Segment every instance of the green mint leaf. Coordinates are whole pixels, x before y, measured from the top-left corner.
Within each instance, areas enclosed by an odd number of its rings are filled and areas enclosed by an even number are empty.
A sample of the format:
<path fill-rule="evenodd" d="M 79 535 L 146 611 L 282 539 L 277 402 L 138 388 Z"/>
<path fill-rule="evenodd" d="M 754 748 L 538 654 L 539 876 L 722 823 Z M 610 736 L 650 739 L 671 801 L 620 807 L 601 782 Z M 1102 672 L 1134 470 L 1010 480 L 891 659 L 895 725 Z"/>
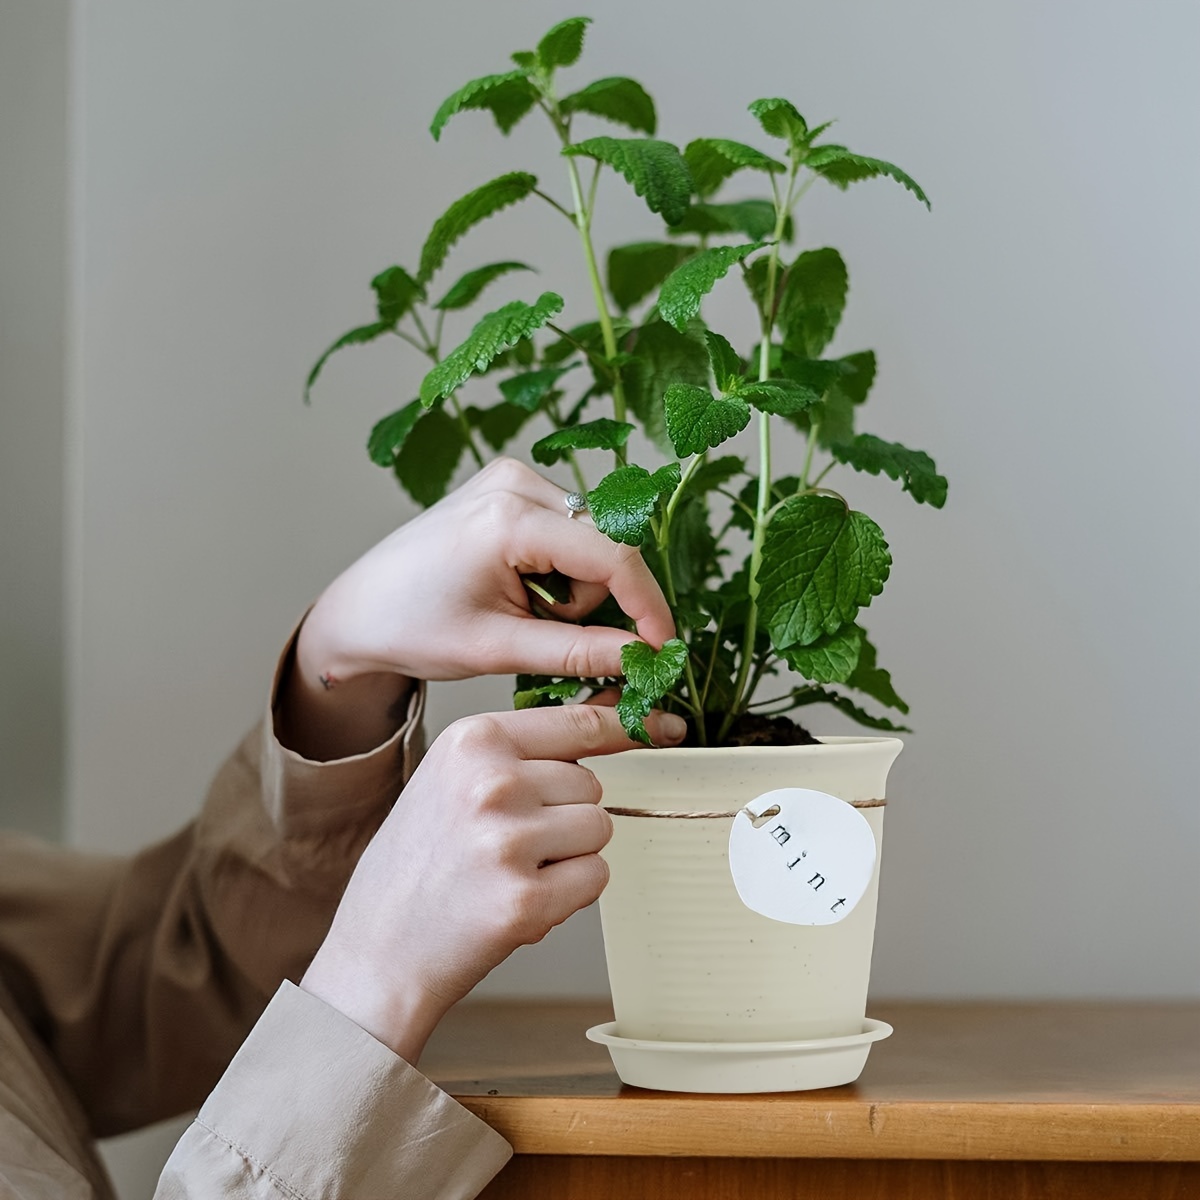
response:
<path fill-rule="evenodd" d="M 823 395 L 844 378 L 849 378 L 858 372 L 858 364 L 846 359 L 807 359 L 783 350 L 780 356 L 779 370 L 789 381 Z"/>
<path fill-rule="evenodd" d="M 497 212 L 527 197 L 537 185 L 536 176 L 523 172 L 514 172 L 497 177 L 455 201 L 435 223 L 422 249 L 418 278 L 422 284 L 427 283 L 441 266 L 451 247 L 473 227 Z"/>
<path fill-rule="evenodd" d="M 583 685 L 580 680 L 570 679 L 558 680 L 532 687 L 519 690 L 514 693 L 513 702 L 514 709 L 521 710 L 529 708 L 561 705 L 563 701 L 573 698 L 581 689 Z"/>
<path fill-rule="evenodd" d="M 603 479 L 588 494 L 589 510 L 596 526 L 612 540 L 637 547 L 642 544 L 649 530 L 651 520 L 661 496 L 678 486 L 681 475 L 678 463 L 670 463 L 651 474 L 640 466 L 630 465 L 618 468 Z"/>
<path fill-rule="evenodd" d="M 638 329 L 633 345 L 634 358 L 622 372 L 629 409 L 641 423 L 648 437 L 661 449 L 670 452 L 670 442 L 667 436 L 663 399 L 667 386 L 673 382 L 684 382 L 702 386 L 708 385 L 709 362 L 704 343 L 689 332 L 679 332 L 661 320 L 652 320 Z"/>
<path fill-rule="evenodd" d="M 665 281 L 660 292 L 658 306 L 663 319 L 682 332 L 693 317 L 699 312 L 702 300 L 731 267 L 762 247 L 762 242 L 738 246 L 719 246 L 702 251 L 679 266 Z"/>
<path fill-rule="evenodd" d="M 391 468 L 398 452 L 423 411 L 419 398 L 413 401 L 377 422 L 370 433 L 367 445 L 368 454 L 372 462 L 382 467 Z"/>
<path fill-rule="evenodd" d="M 466 438 L 460 423 L 439 407 L 423 413 L 413 426 L 395 458 L 394 471 L 398 480 L 417 503 L 427 507 L 433 505 L 444 496 L 466 446 Z"/>
<path fill-rule="evenodd" d="M 807 411 L 820 403 L 822 398 L 820 393 L 787 379 L 762 381 L 747 381 L 738 385 L 733 394 L 762 411 L 773 415 L 790 416 Z"/>
<path fill-rule="evenodd" d="M 632 739 L 648 745 L 654 745 L 644 725 L 644 720 L 653 707 L 653 703 L 631 686 L 627 684 L 623 689 L 616 706 L 616 712 L 627 735 Z"/>
<path fill-rule="evenodd" d="M 793 702 L 797 707 L 817 703 L 828 703 L 863 726 L 872 729 L 887 732 L 912 732 L 909 727 L 896 724 L 886 718 L 872 715 L 857 705 L 848 697 L 825 688 L 818 687 L 800 691 L 793 694 Z"/>
<path fill-rule="evenodd" d="M 783 332 L 785 348 L 801 357 L 816 359 L 831 340 L 840 322 L 845 305 L 848 288 L 848 274 L 840 254 L 831 247 L 803 252 L 786 271 L 779 296 L 777 323 Z"/>
<path fill-rule="evenodd" d="M 499 277 L 514 271 L 528 271 L 533 269 L 526 264 L 514 261 L 507 261 L 486 265 L 467 272 L 457 280 L 441 299 L 433 306 L 437 309 L 447 311 L 463 309 L 473 303 L 487 286 Z"/>
<path fill-rule="evenodd" d="M 376 292 L 379 321 L 393 326 L 410 310 L 414 301 L 423 296 L 423 288 L 401 266 L 390 266 L 371 280 L 371 287 Z"/>
<path fill-rule="evenodd" d="M 763 548 L 763 564 L 758 575 L 760 609 L 774 647 L 781 652 L 793 646 L 809 644 L 854 620 L 858 611 L 881 592 L 890 571 L 891 557 L 881 530 L 866 514 L 849 510 L 840 499 L 824 495 L 803 494 L 785 500 L 766 531 Z"/>
<path fill-rule="evenodd" d="M 780 370 L 787 378 L 822 395 L 824 399 L 819 411 L 818 443 L 826 450 L 836 444 L 852 441 L 855 435 L 856 406 L 865 401 L 876 373 L 875 355 L 872 351 L 859 352 L 839 359 L 827 360 L 801 358 L 785 350 L 781 355 Z M 796 416 L 794 423 L 805 433 L 809 428 L 809 417 L 803 413 Z"/>
<path fill-rule="evenodd" d="M 608 287 L 615 303 L 623 311 L 630 309 L 657 288 L 670 273 L 693 253 L 693 247 L 670 243 L 643 242 L 616 247 L 610 251 L 607 264 Z"/>
<path fill-rule="evenodd" d="M 369 325 L 359 325 L 359 329 L 353 329 L 340 337 L 313 365 L 304 386 L 304 401 L 307 405 L 312 393 L 312 385 L 317 382 L 317 377 L 331 355 L 346 346 L 361 346 L 391 332 L 391 325 L 379 321 Z"/>
<path fill-rule="evenodd" d="M 714 448 L 746 427 L 751 417 L 750 407 L 744 400 L 734 396 L 713 397 L 706 388 L 684 383 L 672 383 L 666 390 L 664 398 L 667 431 L 677 455 L 682 459 Z"/>
<path fill-rule="evenodd" d="M 705 330 L 704 335 L 713 374 L 719 389 L 723 392 L 731 392 L 741 379 L 744 369 L 743 362 L 728 340 L 715 331 Z"/>
<path fill-rule="evenodd" d="M 511 60 L 526 73 L 530 73 L 536 70 L 538 65 L 537 55 L 531 51 L 515 51 L 510 56 Z"/>
<path fill-rule="evenodd" d="M 697 194 L 704 198 L 715 192 L 725 180 L 740 170 L 751 169 L 773 174 L 785 171 L 785 165 L 751 146 L 726 139 L 700 138 L 689 143 L 684 152 L 684 158 L 692 174 Z M 774 212 L 770 228 L 774 229 Z"/>
<path fill-rule="evenodd" d="M 667 142 L 653 139 L 619 139 L 608 137 L 596 137 L 564 148 L 563 155 L 588 157 L 612 167 L 630 183 L 636 194 L 644 199 L 651 211 L 661 214 L 669 226 L 682 219 L 688 208 L 693 188 L 691 177 L 684 160 L 675 146 Z"/>
<path fill-rule="evenodd" d="M 769 256 L 763 256 L 749 264 L 744 270 L 743 275 L 744 281 L 758 311 L 762 315 L 766 302 L 767 280 L 769 269 Z"/>
<path fill-rule="evenodd" d="M 530 452 L 534 460 L 543 465 L 553 465 L 567 456 L 568 451 L 579 449 L 591 449 L 614 450 L 626 444 L 634 427 L 629 423 L 606 418 L 600 418 L 593 421 L 560 429 L 541 439 L 532 446 Z"/>
<path fill-rule="evenodd" d="M 764 132 L 773 137 L 788 141 L 792 148 L 805 144 L 810 136 L 806 121 L 791 102 L 781 98 L 764 98 L 752 102 L 748 107 L 750 112 L 758 121 Z"/>
<path fill-rule="evenodd" d="M 639 641 L 631 642 L 622 647 L 621 656 L 622 667 L 628 684 L 653 703 L 665 696 L 677 682 L 683 673 L 688 655 L 688 648 L 680 638 L 671 638 L 657 652 L 647 643 Z"/>
<path fill-rule="evenodd" d="M 876 376 L 876 357 L 873 351 L 868 350 L 845 356 L 838 361 L 843 369 L 836 384 L 837 389 L 841 392 L 855 405 L 860 405 L 865 401 Z"/>
<path fill-rule="evenodd" d="M 524 69 L 510 72 L 482 77 L 469 81 L 444 101 L 433 118 L 430 131 L 435 141 L 439 140 L 442 130 L 451 117 L 459 112 L 470 109 L 490 110 L 500 131 L 506 134 L 530 111 L 537 99 L 536 87 L 527 79 Z"/>
<path fill-rule="evenodd" d="M 734 455 L 727 455 L 701 464 L 692 474 L 688 483 L 688 492 L 698 494 L 703 494 L 721 487 L 746 471 L 745 460 Z"/>
<path fill-rule="evenodd" d="M 545 368 L 516 375 L 499 383 L 499 389 L 507 402 L 532 413 L 537 410 L 544 399 L 554 391 L 558 380 L 575 367 L 573 366 Z"/>
<path fill-rule="evenodd" d="M 910 493 L 917 502 L 926 502 L 936 508 L 943 508 L 947 497 L 948 481 L 936 472 L 934 460 L 924 451 L 909 449 L 898 443 L 890 443 L 869 434 L 859 434 L 853 441 L 832 446 L 830 451 L 837 460 L 858 470 L 877 475 L 883 472 L 890 478 L 902 482 L 904 490 Z"/>
<path fill-rule="evenodd" d="M 496 357 L 543 326 L 563 308 L 562 296 L 547 291 L 532 305 L 519 301 L 514 301 L 483 317 L 475 326 L 465 341 L 453 350 L 427 374 L 421 385 L 420 398 L 426 407 L 449 395 L 473 374 L 485 370 Z"/>
<path fill-rule="evenodd" d="M 528 410 L 506 403 L 502 403 L 485 409 L 474 406 L 468 406 L 465 411 L 466 418 L 471 427 L 478 430 L 490 447 L 498 453 L 516 435 L 532 415 Z"/>
<path fill-rule="evenodd" d="M 335 341 L 320 357 L 310 371 L 305 383 L 304 394 L 304 403 L 309 403 L 311 390 L 326 362 L 337 351 L 347 346 L 368 343 L 392 331 L 392 324 L 377 322 L 350 330 Z"/>
<path fill-rule="evenodd" d="M 888 707 L 894 708 L 906 715 L 909 711 L 909 706 L 895 691 L 889 672 L 877 666 L 877 656 L 875 648 L 868 638 L 865 632 L 861 634 L 861 649 L 857 664 L 851 674 L 845 680 L 846 685 L 869 696 Z"/>
<path fill-rule="evenodd" d="M 572 66 L 581 55 L 586 26 L 592 22 L 590 17 L 575 17 L 563 21 L 553 27 L 539 42 L 536 49 L 536 57 L 540 66 L 548 72 L 557 67 Z"/>
<path fill-rule="evenodd" d="M 931 211 L 931 203 L 921 187 L 905 172 L 893 164 L 877 159 L 852 153 L 843 147 L 828 145 L 813 149 L 805 159 L 805 165 L 831 183 L 844 190 L 852 183 L 865 179 L 886 176 L 898 182 L 909 191 Z"/>
<path fill-rule="evenodd" d="M 711 235 L 741 234 L 755 241 L 762 241 L 772 236 L 777 221 L 773 202 L 762 199 L 747 199 L 726 204 L 694 203 L 679 223 L 672 227 L 669 232 L 675 235 L 691 233 Z M 794 235 L 790 216 L 784 226 L 783 241 L 790 241 Z"/>
<path fill-rule="evenodd" d="M 783 652 L 783 657 L 791 668 L 815 683 L 846 682 L 858 666 L 863 638 L 862 632 L 857 626 L 848 625 L 832 634 L 826 634 L 807 646 L 794 646 Z"/>
<path fill-rule="evenodd" d="M 638 132 L 653 136 L 657 123 L 654 102 L 642 86 L 634 80 L 623 77 L 609 77 L 598 80 L 577 92 L 567 96 L 560 101 L 560 109 L 565 114 L 584 112 L 624 125 Z"/>

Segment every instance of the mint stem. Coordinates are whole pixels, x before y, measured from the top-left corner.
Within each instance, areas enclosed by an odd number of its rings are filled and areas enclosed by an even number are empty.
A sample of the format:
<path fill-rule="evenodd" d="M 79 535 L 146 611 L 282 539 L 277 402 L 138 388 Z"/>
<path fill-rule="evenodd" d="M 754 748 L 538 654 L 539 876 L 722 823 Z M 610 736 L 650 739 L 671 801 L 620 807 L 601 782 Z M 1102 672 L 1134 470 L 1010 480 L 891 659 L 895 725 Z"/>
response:
<path fill-rule="evenodd" d="M 758 574 L 761 569 L 771 490 L 770 414 L 760 411 L 758 415 L 759 447 L 760 451 L 758 488 L 749 573 L 749 603 L 742 651 L 732 702 L 720 729 L 719 740 L 723 741 L 742 709 L 742 699 L 746 694 L 755 653 L 758 625 L 757 599 L 759 592 Z M 762 340 L 760 346 L 758 379 L 763 382 L 769 378 L 771 340 L 774 322 L 780 244 L 790 211 L 797 168 L 793 162 L 790 172 L 786 197 L 782 201 L 772 175 L 772 184 L 776 205 L 776 221 L 768 262 L 767 283 L 762 311 Z"/>
<path fill-rule="evenodd" d="M 618 354 L 612 318 L 603 289 L 591 234 L 592 205 L 584 200 L 583 190 L 575 158 L 567 155 L 568 171 L 575 212 L 575 220 L 579 233 L 597 311 L 606 357 L 611 364 Z M 571 146 L 569 126 L 559 111 L 556 98 L 548 93 L 545 108 L 564 147 Z M 627 405 L 622 381 L 616 371 L 613 383 L 614 418 L 623 423 L 626 419 Z M 617 447 L 614 454 L 618 467 L 626 464 L 625 448 Z M 591 195 L 593 202 L 601 166 L 597 163 L 591 186 Z"/>

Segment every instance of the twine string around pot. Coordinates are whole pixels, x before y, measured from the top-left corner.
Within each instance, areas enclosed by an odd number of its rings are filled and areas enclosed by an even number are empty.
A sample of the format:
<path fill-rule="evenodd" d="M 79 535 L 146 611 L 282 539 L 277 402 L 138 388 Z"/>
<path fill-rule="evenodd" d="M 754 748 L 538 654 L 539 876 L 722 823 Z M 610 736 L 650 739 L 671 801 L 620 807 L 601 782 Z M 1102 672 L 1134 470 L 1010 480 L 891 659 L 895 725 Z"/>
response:
<path fill-rule="evenodd" d="M 642 817 L 646 818 L 699 820 L 704 819 L 730 819 L 736 817 L 740 812 L 745 812 L 756 826 L 771 817 L 778 815 L 780 809 L 776 804 L 756 815 L 747 808 L 728 811 L 652 810 L 648 809 L 612 806 L 604 806 L 606 811 L 612 816 Z M 858 809 L 883 807 L 887 804 L 884 797 L 846 802 Z"/>

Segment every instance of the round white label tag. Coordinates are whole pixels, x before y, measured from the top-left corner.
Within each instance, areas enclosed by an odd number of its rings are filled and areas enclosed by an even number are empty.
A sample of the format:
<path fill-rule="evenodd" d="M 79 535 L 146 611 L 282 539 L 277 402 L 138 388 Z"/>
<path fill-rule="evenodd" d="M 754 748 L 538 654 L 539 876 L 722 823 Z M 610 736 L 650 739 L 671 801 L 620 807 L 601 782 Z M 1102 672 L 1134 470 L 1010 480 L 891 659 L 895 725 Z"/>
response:
<path fill-rule="evenodd" d="M 827 793 L 802 788 L 784 788 L 761 794 L 736 815 L 730 832 L 728 852 L 730 868 L 738 895 L 750 910 L 777 921 L 806 925 L 828 925 L 840 921 L 854 909 L 870 883 L 878 853 L 874 835 L 865 817 L 851 805 Z"/>

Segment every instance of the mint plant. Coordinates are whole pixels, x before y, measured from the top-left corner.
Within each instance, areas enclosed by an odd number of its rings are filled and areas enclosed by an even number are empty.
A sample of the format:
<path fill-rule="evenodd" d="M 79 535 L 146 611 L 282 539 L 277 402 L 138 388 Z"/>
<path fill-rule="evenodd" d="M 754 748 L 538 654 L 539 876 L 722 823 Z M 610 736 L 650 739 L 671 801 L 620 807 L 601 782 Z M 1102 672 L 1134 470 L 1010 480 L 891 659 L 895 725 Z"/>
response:
<path fill-rule="evenodd" d="M 882 530 L 826 482 L 837 465 L 894 479 L 918 502 L 942 508 L 948 488 L 928 454 L 856 430 L 857 420 L 877 373 L 873 351 L 824 358 L 845 307 L 849 276 L 840 253 L 828 247 L 792 252 L 798 203 L 815 183 L 844 188 L 868 178 L 890 177 L 929 208 L 922 188 L 900 168 L 825 139 L 831 123 L 811 127 L 787 99 L 765 98 L 748 105 L 770 148 L 718 137 L 693 140 L 684 150 L 658 138 L 655 102 L 640 84 L 626 77 L 601 78 L 573 92 L 559 85 L 559 73 L 580 59 L 588 17 L 561 21 L 532 50 L 513 53 L 511 70 L 469 81 L 441 103 L 430 128 L 435 140 L 461 112 L 485 109 L 503 134 L 533 113 L 544 119 L 562 151 L 567 191 L 562 200 L 525 170 L 503 174 L 453 202 L 424 241 L 415 272 L 393 265 L 372 279 L 377 318 L 344 334 L 321 356 L 307 378 L 306 396 L 334 351 L 387 336 L 400 337 L 430 361 L 417 398 L 375 424 L 367 445 L 372 462 L 391 470 L 417 503 L 429 506 L 444 494 L 464 454 L 481 466 L 540 414 L 553 428 L 529 447 L 539 466 L 565 465 L 599 529 L 616 541 L 641 548 L 674 612 L 679 635 L 656 653 L 643 643 L 627 646 L 619 711 L 629 732 L 646 741 L 643 718 L 655 704 L 689 717 L 700 746 L 755 738 L 754 725 L 813 704 L 829 703 L 870 729 L 905 728 L 860 706 L 862 697 L 907 714 L 858 617 L 885 585 L 892 561 Z M 575 228 L 596 308 L 587 320 L 560 321 L 564 300 L 555 292 L 509 301 L 477 320 L 462 341 L 446 349 L 445 325 L 494 286 L 532 268 L 522 261 L 500 261 L 468 271 L 443 291 L 433 288 L 456 244 L 482 221 L 533 197 Z M 592 232 L 600 179 L 609 173 L 625 181 L 667 227 L 657 239 L 610 249 L 602 272 Z M 741 277 L 758 317 L 759 338 L 744 356 L 701 316 L 705 297 L 731 274 Z M 517 707 L 564 702 L 584 686 L 581 680 L 523 677 L 517 680 Z M 806 448 L 798 474 L 773 474 L 772 429 L 780 421 L 803 432 Z M 495 376 L 500 400 L 485 408 L 462 402 L 459 391 L 475 376 Z M 669 461 L 647 467 L 628 459 L 635 426 Z M 754 422 L 758 456 L 712 453 Z M 535 602 L 548 610 L 562 598 L 562 579 L 529 579 Z M 769 189 L 769 195 L 718 199 L 731 179 L 748 175 Z M 595 119 L 626 128 L 633 136 L 577 136 L 577 127 Z M 758 700 L 764 681 L 791 672 L 791 681 Z M 625 617 L 611 605 L 589 619 L 621 625 Z M 597 479 L 596 451 L 613 455 L 613 468 Z M 792 722 L 766 721 L 774 737 Z"/>

